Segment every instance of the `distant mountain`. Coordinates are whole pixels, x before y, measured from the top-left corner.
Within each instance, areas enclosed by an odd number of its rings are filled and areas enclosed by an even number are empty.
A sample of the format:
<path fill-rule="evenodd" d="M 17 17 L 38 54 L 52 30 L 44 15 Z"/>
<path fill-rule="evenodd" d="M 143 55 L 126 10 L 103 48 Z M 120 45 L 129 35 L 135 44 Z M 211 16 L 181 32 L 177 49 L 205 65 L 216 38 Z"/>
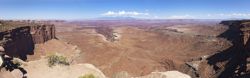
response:
<path fill-rule="evenodd" d="M 95 19 L 99 20 L 136 20 L 138 18 L 130 17 L 102 17 L 98 18 Z"/>
<path fill-rule="evenodd" d="M 226 20 L 246 20 L 246 18 L 229 18 Z"/>

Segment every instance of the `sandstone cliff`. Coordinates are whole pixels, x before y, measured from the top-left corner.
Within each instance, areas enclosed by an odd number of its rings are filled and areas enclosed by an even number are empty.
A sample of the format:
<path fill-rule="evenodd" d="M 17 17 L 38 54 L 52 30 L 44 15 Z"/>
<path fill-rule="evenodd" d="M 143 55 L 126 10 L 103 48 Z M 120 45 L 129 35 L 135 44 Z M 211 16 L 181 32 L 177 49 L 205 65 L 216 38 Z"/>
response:
<path fill-rule="evenodd" d="M 249 70 L 250 66 L 248 64 L 249 61 L 246 59 L 249 59 L 249 48 L 250 46 L 249 41 L 249 37 L 250 31 L 249 33 L 250 27 L 250 20 L 233 20 L 229 21 L 223 21 L 220 23 L 229 27 L 230 28 L 219 36 L 227 39 L 232 42 L 233 46 L 232 46 L 229 48 L 220 53 L 216 54 L 212 56 L 208 59 L 208 63 L 213 66 L 218 75 L 216 76 L 221 78 L 230 77 L 240 77 L 245 76 L 249 74 Z"/>
<path fill-rule="evenodd" d="M 30 30 L 33 40 L 34 43 L 43 43 L 49 40 L 56 38 L 55 35 L 55 26 L 53 25 L 40 25 L 36 26 L 31 26 L 31 32 Z"/>
<path fill-rule="evenodd" d="M 250 31 L 250 20 L 231 20 L 229 21 L 223 21 L 219 24 L 221 24 L 228 27 L 227 31 L 224 32 L 217 37 L 222 38 L 224 38 L 231 42 L 232 44 L 232 46 L 227 49 L 224 50 L 214 54 L 209 55 L 204 58 L 203 56 L 202 59 L 192 61 L 187 63 L 188 66 L 192 68 L 188 73 L 194 77 L 203 78 L 239 78 L 244 77 L 242 78 L 249 77 L 250 66 L 249 63 L 250 62 L 249 58 L 249 54 L 250 48 L 249 50 L 250 45 L 249 34 L 250 34 L 249 29 Z"/>
<path fill-rule="evenodd" d="M 27 55 L 31 55 L 33 54 L 34 44 L 43 43 L 51 39 L 55 38 L 55 29 L 54 25 L 35 25 L 33 26 L 23 26 L 19 27 L 9 30 L 1 32 L 0 33 L 0 46 L 3 46 L 5 50 L 5 54 L 6 54 L 13 57 L 18 57 L 24 60 L 28 59 L 27 58 Z"/>
<path fill-rule="evenodd" d="M 185 63 L 187 64 L 183 66 L 183 72 L 187 73 L 188 74 L 194 78 L 246 78 L 250 77 L 250 57 L 249 59 L 250 51 L 250 37 L 249 39 L 250 33 L 250 20 L 231 20 L 227 21 L 223 21 L 219 24 L 221 24 L 229 28 L 224 32 L 219 35 L 218 38 L 223 38 L 228 40 L 232 45 L 228 48 L 224 50 L 217 52 L 218 53 L 203 56 L 197 59 L 192 60 L 188 62 Z"/>

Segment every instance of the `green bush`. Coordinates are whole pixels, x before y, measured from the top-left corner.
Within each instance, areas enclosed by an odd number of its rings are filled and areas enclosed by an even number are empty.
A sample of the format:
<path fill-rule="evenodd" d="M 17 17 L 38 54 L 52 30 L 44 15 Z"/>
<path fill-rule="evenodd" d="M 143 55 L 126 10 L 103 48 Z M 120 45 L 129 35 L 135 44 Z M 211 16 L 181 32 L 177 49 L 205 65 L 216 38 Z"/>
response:
<path fill-rule="evenodd" d="M 48 57 L 48 63 L 49 67 L 51 67 L 57 64 L 68 65 L 69 65 L 69 63 L 66 57 L 57 55 L 51 55 L 49 56 Z"/>
<path fill-rule="evenodd" d="M 77 78 L 97 78 L 92 74 L 88 74 L 84 75 Z"/>

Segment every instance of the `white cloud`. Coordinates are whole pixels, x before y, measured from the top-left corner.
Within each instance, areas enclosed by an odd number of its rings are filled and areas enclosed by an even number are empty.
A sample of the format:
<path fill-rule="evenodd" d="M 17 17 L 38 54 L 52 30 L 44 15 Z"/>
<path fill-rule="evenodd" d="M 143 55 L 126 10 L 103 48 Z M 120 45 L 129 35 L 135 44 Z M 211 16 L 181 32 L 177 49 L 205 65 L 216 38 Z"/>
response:
<path fill-rule="evenodd" d="M 187 14 L 183 15 L 177 15 L 169 16 L 168 19 L 194 19 L 195 17 L 191 15 Z"/>
<path fill-rule="evenodd" d="M 223 17 L 249 17 L 250 15 L 250 13 L 230 13 L 226 14 L 224 13 L 220 13 L 218 14 L 210 14 L 210 16 L 214 16 L 214 17 L 218 16 Z"/>
<path fill-rule="evenodd" d="M 154 19 L 159 19 L 159 16 L 153 16 Z"/>
<path fill-rule="evenodd" d="M 211 14 L 207 14 L 208 18 L 209 17 L 213 16 Z"/>
<path fill-rule="evenodd" d="M 250 13 L 217 13 L 201 14 L 194 14 L 196 15 L 186 14 L 172 15 L 168 15 L 168 16 L 164 18 L 165 17 L 158 15 L 154 14 L 150 14 L 146 12 L 148 11 L 141 12 L 133 11 L 109 11 L 100 15 L 107 16 L 116 16 L 135 17 L 140 18 L 155 19 L 221 19 L 236 18 L 243 18 L 250 19 Z"/>
<path fill-rule="evenodd" d="M 228 16 L 235 16 L 246 17 L 250 17 L 250 13 L 231 13 L 233 14 L 228 14 Z"/>
<path fill-rule="evenodd" d="M 221 18 L 250 18 L 250 13 L 219 13 L 217 14 L 208 14 L 208 18 L 209 17 L 219 18 L 217 17 Z"/>
<path fill-rule="evenodd" d="M 214 15 L 212 16 L 218 16 L 216 15 L 221 16 L 225 16 L 227 14 L 221 13 L 220 14 Z"/>
<path fill-rule="evenodd" d="M 139 12 L 133 11 L 116 11 L 118 12 L 113 11 L 109 11 L 100 15 L 107 16 L 147 16 L 150 14 L 148 13 Z"/>

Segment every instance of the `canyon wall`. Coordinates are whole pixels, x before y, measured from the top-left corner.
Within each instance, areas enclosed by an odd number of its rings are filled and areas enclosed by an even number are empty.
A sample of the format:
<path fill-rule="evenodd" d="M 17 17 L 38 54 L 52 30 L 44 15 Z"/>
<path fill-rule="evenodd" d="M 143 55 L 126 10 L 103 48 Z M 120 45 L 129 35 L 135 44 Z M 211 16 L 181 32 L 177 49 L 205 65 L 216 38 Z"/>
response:
<path fill-rule="evenodd" d="M 182 67 L 183 71 L 181 72 L 184 72 L 188 74 L 194 78 L 249 78 L 250 76 L 250 57 L 249 59 L 250 51 L 250 20 L 230 20 L 228 21 L 223 21 L 219 24 L 221 24 L 228 27 L 228 29 L 224 32 L 219 35 L 218 34 L 218 38 L 223 38 L 228 40 L 232 45 L 228 48 L 224 50 L 217 52 L 214 54 L 206 55 L 188 62 L 185 63 L 187 64 Z"/>
<path fill-rule="evenodd" d="M 5 51 L 4 53 L 12 57 L 17 57 L 23 59 L 21 60 L 25 60 L 27 59 L 27 55 L 32 55 L 33 53 L 35 43 L 36 44 L 43 43 L 51 39 L 55 38 L 55 29 L 54 25 L 37 25 L 33 26 L 27 26 L 17 27 L 17 28 L 6 31 L 0 32 L 0 46 L 4 47 Z"/>
<path fill-rule="evenodd" d="M 53 25 L 39 25 L 37 26 L 33 26 L 29 27 L 31 28 L 30 32 L 31 30 L 31 33 L 33 40 L 34 43 L 43 43 L 49 40 L 56 38 L 55 35 L 55 26 Z"/>
<path fill-rule="evenodd" d="M 220 23 L 229 27 L 230 28 L 219 36 L 220 37 L 226 38 L 227 40 L 231 41 L 233 45 L 229 48 L 220 53 L 217 54 L 212 56 L 208 59 L 208 63 L 213 66 L 217 73 L 218 75 L 216 76 L 221 78 L 236 77 L 244 77 L 248 75 L 249 75 L 250 68 L 249 61 L 250 63 L 249 54 L 250 48 L 249 50 L 250 44 L 249 45 L 250 24 L 250 20 L 233 20 L 229 21 L 223 21 Z M 219 57 L 221 58 L 218 58 Z M 216 58 L 218 59 L 215 59 Z"/>

